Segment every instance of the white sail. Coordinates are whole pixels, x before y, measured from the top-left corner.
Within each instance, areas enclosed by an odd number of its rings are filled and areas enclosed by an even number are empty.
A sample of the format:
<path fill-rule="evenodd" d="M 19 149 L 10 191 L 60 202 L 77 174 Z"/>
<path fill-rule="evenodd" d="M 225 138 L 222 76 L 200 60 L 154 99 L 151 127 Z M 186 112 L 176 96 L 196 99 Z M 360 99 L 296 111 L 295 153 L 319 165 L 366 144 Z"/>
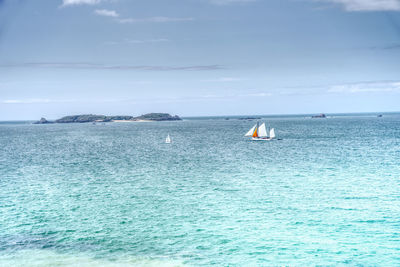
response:
<path fill-rule="evenodd" d="M 265 123 L 262 123 L 258 130 L 258 136 L 261 137 L 267 137 L 267 132 Z"/>
<path fill-rule="evenodd" d="M 275 138 L 275 132 L 273 127 L 270 131 L 270 137 L 271 139 Z"/>
<path fill-rule="evenodd" d="M 166 141 L 164 142 L 168 143 L 171 143 L 171 139 L 169 135 L 169 133 L 167 137 L 166 136 Z"/>
<path fill-rule="evenodd" d="M 246 136 L 252 136 L 257 125 L 257 124 L 253 126 L 245 135 Z"/>

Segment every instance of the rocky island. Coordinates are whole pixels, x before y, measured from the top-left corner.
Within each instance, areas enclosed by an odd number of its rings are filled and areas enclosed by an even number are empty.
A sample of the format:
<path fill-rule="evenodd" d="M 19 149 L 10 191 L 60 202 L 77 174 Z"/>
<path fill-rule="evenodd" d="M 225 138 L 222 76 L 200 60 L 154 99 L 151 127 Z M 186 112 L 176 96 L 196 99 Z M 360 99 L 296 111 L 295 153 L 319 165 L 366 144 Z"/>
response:
<path fill-rule="evenodd" d="M 50 124 L 55 122 L 49 121 L 48 121 L 44 118 L 42 118 L 38 121 L 34 122 L 34 124 Z"/>
<path fill-rule="evenodd" d="M 54 121 L 48 121 L 44 118 L 34 123 L 35 124 L 60 123 L 76 123 L 99 122 L 112 122 L 121 121 L 125 122 L 152 121 L 177 121 L 182 119 L 178 115 L 173 116 L 167 113 L 149 113 L 137 117 L 131 116 L 112 116 L 98 115 L 90 114 L 78 115 L 66 116 L 61 118 Z"/>

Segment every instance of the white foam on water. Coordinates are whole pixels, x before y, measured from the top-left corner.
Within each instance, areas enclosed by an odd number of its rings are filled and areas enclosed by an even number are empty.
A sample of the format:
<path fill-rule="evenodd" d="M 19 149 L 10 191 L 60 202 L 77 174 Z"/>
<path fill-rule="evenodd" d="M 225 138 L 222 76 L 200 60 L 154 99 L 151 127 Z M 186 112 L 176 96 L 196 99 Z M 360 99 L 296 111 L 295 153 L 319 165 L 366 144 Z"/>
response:
<path fill-rule="evenodd" d="M 162 258 L 142 258 L 130 256 L 121 257 L 111 260 L 94 258 L 83 254 L 69 254 L 59 253 L 49 250 L 23 250 L 17 252 L 0 254 L 0 266 L 5 267 L 84 267 L 133 267 L 131 266 L 140 267 L 175 267 L 186 266 L 181 261 Z"/>

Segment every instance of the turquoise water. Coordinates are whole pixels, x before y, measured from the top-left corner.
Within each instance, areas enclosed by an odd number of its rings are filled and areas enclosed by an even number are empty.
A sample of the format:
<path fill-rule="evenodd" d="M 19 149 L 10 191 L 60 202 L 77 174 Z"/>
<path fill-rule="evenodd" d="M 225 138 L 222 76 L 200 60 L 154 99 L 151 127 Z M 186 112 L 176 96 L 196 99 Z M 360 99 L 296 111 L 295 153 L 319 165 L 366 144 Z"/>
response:
<path fill-rule="evenodd" d="M 235 120 L 186 120 L 181 122 L 137 123 L 31 125 L 27 123 L 0 123 L 0 266 L 209 266 L 330 265 L 367 265 L 400 266 L 400 114 L 388 114 L 381 118 L 370 116 L 343 116 L 324 119 L 310 119 L 302 117 L 274 117 L 263 120 L 276 129 L 277 136 L 284 140 L 271 142 L 251 142 L 242 136 L 255 122 Z M 163 142 L 168 133 L 174 142 L 168 145 Z"/>

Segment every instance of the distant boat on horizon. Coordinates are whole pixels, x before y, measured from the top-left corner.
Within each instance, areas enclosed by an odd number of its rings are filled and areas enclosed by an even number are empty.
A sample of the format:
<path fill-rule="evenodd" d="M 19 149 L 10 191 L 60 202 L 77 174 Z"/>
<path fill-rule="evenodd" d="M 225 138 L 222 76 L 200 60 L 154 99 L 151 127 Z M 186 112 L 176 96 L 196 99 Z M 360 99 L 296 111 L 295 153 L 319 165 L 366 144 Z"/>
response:
<path fill-rule="evenodd" d="M 170 144 L 171 143 L 171 139 L 169 133 L 166 138 L 165 143 Z"/>
<path fill-rule="evenodd" d="M 323 113 L 320 114 L 311 116 L 313 117 L 311 118 L 326 118 L 326 115 Z"/>
<path fill-rule="evenodd" d="M 257 123 L 257 124 L 252 127 L 244 136 L 251 137 L 253 138 L 250 140 L 257 141 L 269 141 L 275 138 L 275 132 L 274 128 L 272 128 L 268 131 L 267 131 L 265 123 L 262 123 L 260 126 L 258 122 Z"/>

